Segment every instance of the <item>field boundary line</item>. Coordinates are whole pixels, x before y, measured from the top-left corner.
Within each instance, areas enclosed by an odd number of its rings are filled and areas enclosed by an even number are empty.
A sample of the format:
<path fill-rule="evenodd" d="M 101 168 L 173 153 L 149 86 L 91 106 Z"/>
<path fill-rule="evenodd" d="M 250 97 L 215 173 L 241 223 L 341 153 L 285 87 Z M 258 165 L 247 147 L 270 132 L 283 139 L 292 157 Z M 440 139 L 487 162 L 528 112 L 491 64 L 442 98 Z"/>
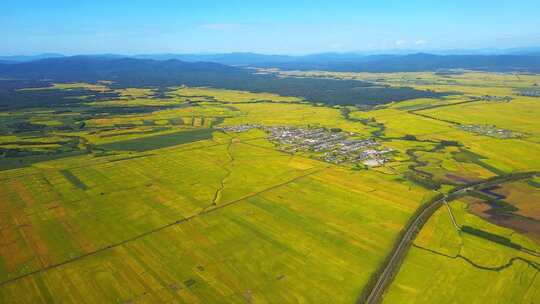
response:
<path fill-rule="evenodd" d="M 46 172 L 51 171 L 55 171 L 77 169 L 110 163 L 111 162 L 120 162 L 127 161 L 133 159 L 133 157 L 129 158 L 119 159 L 112 159 L 106 162 L 102 162 L 71 166 L 62 169 L 56 168 L 43 168 L 33 167 L 39 170 L 39 172 L 36 172 L 18 175 L 5 178 L 0 178 L 0 182 L 3 181 L 7 181 L 20 178 L 44 174 Z M 136 156 L 136 158 L 143 158 L 170 154 L 182 152 L 186 152 L 226 145 L 229 143 L 227 142 L 224 143 L 216 142 L 215 143 L 207 146 L 192 147 L 183 149 L 175 150 L 171 150 L 175 147 L 173 146 L 163 149 L 172 149 L 158 154 L 150 154 L 143 152 L 139 152 L 143 155 Z M 255 137 L 241 140 L 241 142 L 262 139 L 267 137 Z M 88 155 L 87 153 L 82 155 Z M 2 170 L 5 171 L 10 171 L 8 170 Z"/>
<path fill-rule="evenodd" d="M 447 209 L 452 223 L 455 228 L 458 232 L 461 230 L 456 220 L 449 204 L 445 199 L 444 204 Z"/>
<path fill-rule="evenodd" d="M 319 168 L 315 170 L 311 169 L 305 170 L 309 172 L 257 192 L 246 195 L 238 199 L 210 208 L 201 211 L 168 224 L 161 226 L 155 228 L 121 241 L 106 246 L 70 259 L 38 269 L 34 271 L 0 282 L 0 287 L 2 287 L 9 284 L 34 275 L 43 273 L 83 259 L 129 243 L 140 239 L 152 234 L 189 221 L 201 216 L 206 215 L 241 202 L 245 200 L 278 188 L 297 181 L 308 176 L 316 174 L 328 169 L 328 167 L 323 168 Z"/>
<path fill-rule="evenodd" d="M 474 97 L 470 97 L 470 99 L 468 100 L 454 103 L 438 105 L 432 105 L 422 108 L 411 110 L 406 111 L 407 113 L 421 117 L 438 121 L 446 123 L 453 125 L 461 125 L 461 123 L 455 121 L 437 118 L 427 114 L 422 113 L 418 113 L 418 112 L 428 110 L 439 108 L 459 105 L 477 102 L 482 101 L 480 98 Z"/>

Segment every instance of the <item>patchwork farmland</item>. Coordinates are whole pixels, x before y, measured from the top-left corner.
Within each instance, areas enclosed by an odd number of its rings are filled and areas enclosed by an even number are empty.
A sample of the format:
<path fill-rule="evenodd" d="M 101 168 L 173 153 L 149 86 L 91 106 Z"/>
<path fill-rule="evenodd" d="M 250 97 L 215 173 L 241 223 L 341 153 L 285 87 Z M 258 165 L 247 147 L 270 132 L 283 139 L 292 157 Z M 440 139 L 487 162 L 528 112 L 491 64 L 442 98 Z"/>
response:
<path fill-rule="evenodd" d="M 535 97 L 521 95 L 519 90 L 540 81 L 539 76 L 521 75 L 519 82 L 514 76 L 489 73 L 465 72 L 442 76 L 435 73 L 395 73 L 389 74 L 271 71 L 287 77 L 310 77 L 365 81 L 392 87 L 410 86 L 415 89 L 452 93 L 436 98 L 419 98 L 370 106 L 320 104 L 294 96 L 190 86 L 123 88 L 106 81 L 91 83 L 56 83 L 46 87 L 27 87 L 24 94 L 74 94 L 82 89 L 79 102 L 67 106 L 25 107 L 0 111 L 0 229 L 0 302 L 11 303 L 352 303 L 369 293 L 410 224 L 424 207 L 460 189 L 475 188 L 439 207 L 421 226 L 395 268 L 379 300 L 386 303 L 487 302 L 497 296 L 501 302 L 532 302 L 540 296 L 537 274 L 540 269 L 539 191 L 540 151 L 540 104 Z M 521 136 L 495 136 L 462 128 L 471 125 L 487 125 L 514 132 Z M 492 180 L 526 173 L 526 178 L 511 180 L 475 189 Z M 365 155 L 381 160 L 366 163 Z"/>

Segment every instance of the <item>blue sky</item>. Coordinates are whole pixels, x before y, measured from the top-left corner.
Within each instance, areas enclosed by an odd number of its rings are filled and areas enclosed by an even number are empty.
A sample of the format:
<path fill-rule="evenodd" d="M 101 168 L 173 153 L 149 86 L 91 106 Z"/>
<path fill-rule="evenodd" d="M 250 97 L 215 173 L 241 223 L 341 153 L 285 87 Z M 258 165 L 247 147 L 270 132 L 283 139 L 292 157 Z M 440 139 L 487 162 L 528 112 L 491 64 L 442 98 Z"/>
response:
<path fill-rule="evenodd" d="M 244 51 L 281 54 L 300 54 L 332 51 L 365 51 L 403 49 L 418 49 L 427 50 L 465 48 L 506 48 L 528 46 L 540 46 L 540 0 L 499 1 L 466 0 L 409 0 L 303 1 L 235 1 L 212 1 L 208 0 L 188 1 L 113 0 L 107 1 L 69 0 L 19 0 L 2 3 L 0 13 L 0 54 L 33 54 L 45 52 L 57 52 L 69 54 L 121 53 L 126 54 L 151 53 L 200 53 Z"/>

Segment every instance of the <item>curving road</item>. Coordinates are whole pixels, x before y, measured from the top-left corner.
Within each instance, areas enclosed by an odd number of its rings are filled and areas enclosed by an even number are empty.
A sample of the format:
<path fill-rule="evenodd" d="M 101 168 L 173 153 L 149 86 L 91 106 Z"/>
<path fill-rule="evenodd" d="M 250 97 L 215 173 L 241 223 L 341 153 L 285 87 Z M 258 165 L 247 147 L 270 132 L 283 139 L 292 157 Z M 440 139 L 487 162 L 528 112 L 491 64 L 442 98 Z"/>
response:
<path fill-rule="evenodd" d="M 478 183 L 470 184 L 461 189 L 457 189 L 438 199 L 423 205 L 420 210 L 409 223 L 397 244 L 381 267 L 375 280 L 368 284 L 357 302 L 359 304 L 374 304 L 380 302 L 385 291 L 399 269 L 409 248 L 416 236 L 416 235 L 427 221 L 445 202 L 454 200 L 464 195 L 468 192 L 516 180 L 526 179 L 539 174 L 538 172 L 524 172 L 526 173 L 512 174 L 498 177 Z"/>

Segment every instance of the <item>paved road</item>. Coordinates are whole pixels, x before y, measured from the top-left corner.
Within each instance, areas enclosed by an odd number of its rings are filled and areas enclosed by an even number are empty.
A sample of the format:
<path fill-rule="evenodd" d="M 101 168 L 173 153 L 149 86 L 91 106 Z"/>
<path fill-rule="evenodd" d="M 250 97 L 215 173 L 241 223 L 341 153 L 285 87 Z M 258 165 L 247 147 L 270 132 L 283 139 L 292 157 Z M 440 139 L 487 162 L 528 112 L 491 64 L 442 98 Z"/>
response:
<path fill-rule="evenodd" d="M 420 212 L 416 216 L 400 239 L 398 244 L 391 253 L 390 257 L 382 267 L 383 267 L 373 286 L 366 286 L 370 290 L 365 290 L 361 297 L 356 301 L 360 304 L 372 304 L 379 303 L 385 290 L 399 270 L 407 251 L 415 238 L 416 234 L 434 213 L 440 207 L 446 202 L 456 199 L 466 194 L 467 192 L 512 181 L 529 178 L 539 173 L 537 172 L 530 172 L 516 175 L 503 176 L 480 183 L 470 185 L 466 188 L 451 192 L 449 195 L 431 202 Z"/>
<path fill-rule="evenodd" d="M 394 273 L 397 273 L 396 268 L 399 268 L 402 260 L 401 256 L 405 253 L 414 239 L 420 227 L 421 222 L 433 214 L 444 202 L 446 198 L 442 198 L 434 202 L 420 213 L 419 213 L 408 230 L 403 235 L 399 243 L 399 244 L 391 254 L 391 257 L 376 283 L 364 303 L 378 303 L 386 287 L 390 282 Z"/>

